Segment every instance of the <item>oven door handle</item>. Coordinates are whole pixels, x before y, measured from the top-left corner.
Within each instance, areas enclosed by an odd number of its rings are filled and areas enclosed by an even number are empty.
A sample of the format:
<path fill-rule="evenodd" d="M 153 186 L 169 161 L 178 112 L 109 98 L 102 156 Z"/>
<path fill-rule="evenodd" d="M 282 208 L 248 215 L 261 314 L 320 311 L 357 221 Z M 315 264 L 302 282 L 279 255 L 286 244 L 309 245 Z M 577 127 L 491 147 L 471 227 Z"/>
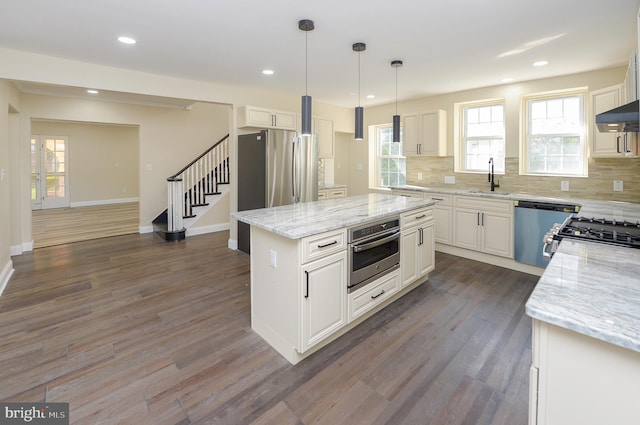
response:
<path fill-rule="evenodd" d="M 399 239 L 400 236 L 400 232 L 396 230 L 390 235 L 385 237 L 368 243 L 353 245 L 353 252 L 360 252 L 371 249 L 384 244 L 395 239 Z"/>

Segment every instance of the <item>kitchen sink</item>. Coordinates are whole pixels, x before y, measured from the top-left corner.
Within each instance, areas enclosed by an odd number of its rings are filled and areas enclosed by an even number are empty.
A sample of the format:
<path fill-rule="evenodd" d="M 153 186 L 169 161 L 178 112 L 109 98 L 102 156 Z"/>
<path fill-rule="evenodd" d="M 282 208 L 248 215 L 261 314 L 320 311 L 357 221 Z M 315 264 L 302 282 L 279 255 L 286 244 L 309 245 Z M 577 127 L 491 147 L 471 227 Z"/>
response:
<path fill-rule="evenodd" d="M 474 194 L 483 194 L 502 195 L 508 195 L 511 193 L 507 192 L 500 192 L 494 191 L 494 192 L 487 190 L 472 190 L 467 192 L 467 193 Z"/>

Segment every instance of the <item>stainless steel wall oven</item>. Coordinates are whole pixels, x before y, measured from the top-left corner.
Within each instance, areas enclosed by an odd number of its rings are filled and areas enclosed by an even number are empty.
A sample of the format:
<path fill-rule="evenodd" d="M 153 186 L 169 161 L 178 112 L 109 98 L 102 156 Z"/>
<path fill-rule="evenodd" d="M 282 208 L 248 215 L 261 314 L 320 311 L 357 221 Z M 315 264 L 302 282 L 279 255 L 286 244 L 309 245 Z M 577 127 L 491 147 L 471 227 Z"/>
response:
<path fill-rule="evenodd" d="M 349 277 L 347 287 L 349 293 L 373 281 L 383 275 L 399 268 L 400 258 L 400 221 L 398 216 L 356 227 L 349 230 Z"/>

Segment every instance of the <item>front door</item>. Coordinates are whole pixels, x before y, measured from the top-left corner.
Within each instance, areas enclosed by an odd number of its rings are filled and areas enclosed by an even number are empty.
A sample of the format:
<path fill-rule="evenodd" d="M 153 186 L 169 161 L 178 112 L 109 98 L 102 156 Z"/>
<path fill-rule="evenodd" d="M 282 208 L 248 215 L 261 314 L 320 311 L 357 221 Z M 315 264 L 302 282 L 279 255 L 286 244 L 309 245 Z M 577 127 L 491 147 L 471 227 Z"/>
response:
<path fill-rule="evenodd" d="M 33 135 L 31 139 L 31 191 L 32 209 L 42 209 L 68 207 L 70 203 L 69 197 L 68 160 L 68 138 L 64 136 L 51 136 Z"/>

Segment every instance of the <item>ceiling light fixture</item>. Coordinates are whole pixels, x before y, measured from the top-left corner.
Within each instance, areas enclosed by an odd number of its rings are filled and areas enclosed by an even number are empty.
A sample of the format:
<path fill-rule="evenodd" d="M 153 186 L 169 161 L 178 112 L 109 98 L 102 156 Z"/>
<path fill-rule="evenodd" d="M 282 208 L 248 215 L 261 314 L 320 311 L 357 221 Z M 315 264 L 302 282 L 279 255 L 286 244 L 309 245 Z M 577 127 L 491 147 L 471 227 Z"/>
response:
<path fill-rule="evenodd" d="M 371 99 L 375 98 L 375 95 L 371 94 L 370 94 L 366 96 L 368 98 L 366 99 Z"/>
<path fill-rule="evenodd" d="M 120 36 L 119 38 L 118 36 L 118 41 L 120 41 L 122 43 L 131 45 L 136 44 L 136 40 L 130 37 L 124 36 Z"/>
<path fill-rule="evenodd" d="M 99 92 L 98 90 L 92 89 L 87 89 L 86 92 L 90 94 L 98 94 Z"/>
<path fill-rule="evenodd" d="M 533 66 L 538 67 L 544 66 L 548 64 L 549 62 L 545 60 L 540 60 L 542 61 L 537 61 L 533 63 Z"/>
<path fill-rule="evenodd" d="M 274 73 L 274 71 L 270 69 L 264 69 L 262 72 L 262 74 L 267 75 L 273 75 Z"/>
<path fill-rule="evenodd" d="M 301 135 L 311 135 L 312 109 L 312 98 L 308 94 L 308 32 L 314 30 L 314 24 L 312 20 L 306 19 L 298 21 L 298 28 L 303 31 L 305 31 L 305 94 L 302 98 L 301 111 L 302 118 L 301 119 Z"/>
<path fill-rule="evenodd" d="M 397 112 L 398 86 L 398 68 L 403 66 L 403 61 L 399 60 L 393 60 L 390 65 L 395 68 L 396 72 L 396 94 L 395 109 L 395 113 L 392 123 L 393 123 L 392 142 L 396 143 L 400 143 L 400 117 Z"/>
<path fill-rule="evenodd" d="M 506 77 L 500 80 L 502 81 L 500 82 L 505 83 L 509 83 L 514 81 L 514 78 L 510 77 Z"/>
<path fill-rule="evenodd" d="M 358 105 L 355 109 L 355 140 L 363 140 L 363 107 L 360 106 L 360 53 L 366 50 L 366 44 L 362 42 L 357 42 L 352 45 L 352 50 L 358 52 Z"/>

